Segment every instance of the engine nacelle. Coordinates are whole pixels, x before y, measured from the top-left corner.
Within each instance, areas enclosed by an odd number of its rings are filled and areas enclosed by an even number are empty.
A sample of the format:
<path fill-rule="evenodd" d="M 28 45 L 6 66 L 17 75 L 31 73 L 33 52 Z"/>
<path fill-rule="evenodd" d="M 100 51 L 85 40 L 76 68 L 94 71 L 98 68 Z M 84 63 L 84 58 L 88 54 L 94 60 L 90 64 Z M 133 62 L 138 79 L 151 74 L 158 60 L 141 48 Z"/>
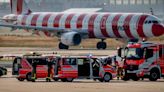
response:
<path fill-rule="evenodd" d="M 17 21 L 17 15 L 13 14 L 11 14 L 3 16 L 2 20 L 3 20 L 8 23 L 15 23 L 13 22 Z"/>
<path fill-rule="evenodd" d="M 68 33 L 63 33 L 61 36 L 61 42 L 64 44 L 69 46 L 78 45 L 81 43 L 81 35 L 76 32 L 66 32 Z"/>

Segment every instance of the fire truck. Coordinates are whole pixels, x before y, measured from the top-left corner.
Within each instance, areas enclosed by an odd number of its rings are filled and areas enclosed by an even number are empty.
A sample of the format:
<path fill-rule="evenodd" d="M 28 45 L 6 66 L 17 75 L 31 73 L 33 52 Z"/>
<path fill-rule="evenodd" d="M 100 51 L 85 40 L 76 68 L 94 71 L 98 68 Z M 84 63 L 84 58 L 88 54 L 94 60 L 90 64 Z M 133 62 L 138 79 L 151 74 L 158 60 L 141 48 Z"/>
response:
<path fill-rule="evenodd" d="M 147 42 L 140 42 L 136 43 L 129 43 L 124 49 L 122 48 L 118 49 L 118 57 L 120 57 L 122 58 L 120 62 L 123 62 L 124 75 L 123 80 L 127 80 L 131 79 L 135 81 L 137 81 L 141 78 L 149 78 L 150 81 L 155 81 L 160 78 L 163 77 L 164 77 L 164 44 L 158 44 Z"/>
<path fill-rule="evenodd" d="M 98 80 L 102 82 L 108 82 L 116 76 L 116 71 L 115 67 L 113 67 L 110 63 L 109 61 L 109 63 L 105 63 L 95 57 L 79 56 L 80 57 L 76 56 L 77 57 L 70 56 L 72 57 L 68 56 L 70 57 L 61 57 L 56 63 L 55 68 L 56 66 L 55 70 L 56 70 L 54 73 L 54 79 L 59 80 L 57 79 L 62 79 L 60 80 L 64 82 L 68 81 L 66 82 L 71 82 L 74 80 L 72 79 L 77 79 L 77 78 L 81 79 L 85 78 L 87 79 L 91 79 Z"/>
<path fill-rule="evenodd" d="M 30 55 L 25 55 L 22 57 L 16 57 L 13 62 L 12 75 L 15 75 L 18 80 L 20 81 L 24 81 L 26 79 L 27 81 L 31 81 L 32 73 L 32 68 L 33 70 L 32 63 L 33 62 L 37 62 L 36 69 L 36 78 L 46 78 L 48 73 L 47 68 L 48 70 L 47 62 L 47 58 L 49 57 L 44 57 L 40 55 L 36 54 L 38 55 L 34 54 L 36 55 L 32 55 L 28 54 Z M 53 76 L 53 71 L 52 74 Z"/>

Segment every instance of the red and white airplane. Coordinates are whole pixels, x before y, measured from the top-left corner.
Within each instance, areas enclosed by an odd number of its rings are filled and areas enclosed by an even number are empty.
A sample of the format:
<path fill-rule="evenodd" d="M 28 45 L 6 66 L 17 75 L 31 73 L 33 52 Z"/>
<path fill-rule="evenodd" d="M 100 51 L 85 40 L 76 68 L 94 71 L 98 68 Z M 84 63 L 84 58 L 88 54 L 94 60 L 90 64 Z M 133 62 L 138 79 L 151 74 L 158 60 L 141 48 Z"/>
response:
<path fill-rule="evenodd" d="M 114 38 L 133 39 L 148 38 L 158 36 L 160 36 L 164 34 L 164 26 L 160 20 L 156 17 L 152 15 L 140 13 L 108 13 L 110 12 L 102 13 L 95 12 L 93 13 L 79 13 L 73 12 L 75 13 L 55 12 L 32 12 L 28 6 L 26 0 L 10 0 L 11 2 L 11 9 L 13 14 L 6 15 L 1 19 L 8 23 L 6 23 L 0 24 L 0 26 L 9 27 L 11 27 L 14 31 L 14 29 L 18 29 L 33 30 L 33 32 L 39 35 L 43 33 L 47 36 L 57 36 L 60 38 L 59 49 L 68 49 L 70 45 L 71 46 L 74 45 L 78 45 L 80 44 L 82 39 L 91 38 L 92 38 L 102 39 L 103 40 L 97 43 L 97 48 L 100 49 L 104 49 L 106 48 L 106 44 L 103 39 L 110 38 Z"/>

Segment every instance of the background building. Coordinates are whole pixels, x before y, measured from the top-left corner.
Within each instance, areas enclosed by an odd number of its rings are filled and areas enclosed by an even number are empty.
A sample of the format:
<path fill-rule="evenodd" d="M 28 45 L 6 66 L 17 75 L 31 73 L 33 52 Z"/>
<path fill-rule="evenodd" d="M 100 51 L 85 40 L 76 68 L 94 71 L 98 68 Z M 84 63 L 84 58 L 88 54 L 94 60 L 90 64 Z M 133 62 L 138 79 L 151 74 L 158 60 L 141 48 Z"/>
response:
<path fill-rule="evenodd" d="M 162 19 L 164 23 L 164 0 L 29 0 L 30 6 L 33 11 L 45 11 L 56 12 L 63 11 L 70 8 L 102 8 L 102 12 L 137 12 L 148 13 L 152 13 L 149 11 L 153 10 L 154 14 L 155 15 Z M 9 2 L 11 0 L 0 0 L 0 16 L 2 16 L 6 14 L 10 13 L 10 9 Z"/>

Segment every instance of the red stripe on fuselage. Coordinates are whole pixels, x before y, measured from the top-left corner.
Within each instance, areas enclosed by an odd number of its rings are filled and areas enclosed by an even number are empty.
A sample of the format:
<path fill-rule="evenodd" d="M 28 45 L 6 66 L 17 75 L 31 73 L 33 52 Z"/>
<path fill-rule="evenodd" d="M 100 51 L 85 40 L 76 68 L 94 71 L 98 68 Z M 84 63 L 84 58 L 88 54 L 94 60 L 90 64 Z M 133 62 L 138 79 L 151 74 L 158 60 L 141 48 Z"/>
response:
<path fill-rule="evenodd" d="M 39 16 L 39 14 L 34 14 L 31 21 L 31 26 L 36 26 L 36 23 Z"/>
<path fill-rule="evenodd" d="M 94 29 L 94 22 L 98 14 L 95 14 L 91 15 L 91 16 L 88 22 L 88 27 L 89 37 L 91 38 L 95 38 Z"/>
<path fill-rule="evenodd" d="M 77 28 L 82 28 L 82 26 L 83 20 L 86 15 L 87 14 L 82 14 L 78 17 L 77 22 Z"/>
<path fill-rule="evenodd" d="M 128 15 L 124 21 L 124 26 L 123 24 L 124 30 L 126 34 L 129 38 L 134 38 L 132 34 L 131 33 L 130 26 L 130 22 L 133 16 L 132 14 L 130 15 Z"/>
<path fill-rule="evenodd" d="M 26 15 L 24 15 L 21 22 L 22 25 L 26 25 L 26 21 L 28 16 Z"/>
<path fill-rule="evenodd" d="M 50 18 L 51 14 L 46 14 L 48 15 L 45 15 L 42 22 L 42 26 L 48 26 L 48 19 Z"/>
<path fill-rule="evenodd" d="M 65 28 L 71 28 L 71 24 L 70 26 L 71 22 L 71 21 L 73 17 L 75 14 L 69 14 L 66 19 L 65 24 Z"/>
<path fill-rule="evenodd" d="M 115 16 L 112 22 L 112 28 L 113 32 L 116 37 L 121 38 L 121 36 L 118 31 L 119 31 L 118 28 L 118 22 L 121 16 L 121 14 L 119 14 Z"/>
<path fill-rule="evenodd" d="M 59 22 L 63 14 L 57 14 L 54 20 L 54 27 L 59 27 Z"/>
<path fill-rule="evenodd" d="M 21 14 L 22 12 L 22 10 L 23 6 L 22 8 L 23 4 L 23 0 L 17 0 L 17 14 Z"/>
<path fill-rule="evenodd" d="M 106 27 L 106 22 L 108 18 L 109 14 L 105 14 L 102 18 L 100 24 L 101 33 L 102 33 L 104 37 L 110 37 L 107 32 Z"/>
<path fill-rule="evenodd" d="M 139 19 L 137 27 L 137 31 L 139 36 L 142 37 L 146 37 L 143 31 L 143 28 L 144 22 L 148 15 L 141 15 L 141 17 Z"/>

